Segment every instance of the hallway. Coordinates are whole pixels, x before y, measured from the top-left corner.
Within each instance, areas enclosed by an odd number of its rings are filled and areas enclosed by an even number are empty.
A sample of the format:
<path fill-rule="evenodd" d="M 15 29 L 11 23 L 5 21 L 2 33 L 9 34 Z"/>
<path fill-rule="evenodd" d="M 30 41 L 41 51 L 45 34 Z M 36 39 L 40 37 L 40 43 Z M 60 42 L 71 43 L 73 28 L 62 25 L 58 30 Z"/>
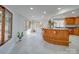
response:
<path fill-rule="evenodd" d="M 23 39 L 21 40 L 23 41 L 18 42 L 20 41 L 17 41 L 14 47 L 11 51 L 10 53 L 12 54 L 16 54 L 14 53 L 19 54 L 49 54 L 56 53 L 54 54 L 59 53 L 59 54 L 66 53 L 70 53 L 68 54 L 75 53 L 79 53 L 79 52 L 78 48 L 79 50 L 78 44 L 78 39 L 79 37 L 75 36 L 70 36 L 70 38 L 69 38 L 72 42 L 69 47 L 62 46 L 50 44 L 44 41 L 42 37 L 42 33 L 41 29 L 37 29 L 36 32 L 32 33 L 30 32 L 31 30 L 30 29 L 24 33 L 25 35 Z M 77 43 L 74 44 L 74 42 L 77 42 Z M 76 40 L 73 40 L 74 39 Z"/>

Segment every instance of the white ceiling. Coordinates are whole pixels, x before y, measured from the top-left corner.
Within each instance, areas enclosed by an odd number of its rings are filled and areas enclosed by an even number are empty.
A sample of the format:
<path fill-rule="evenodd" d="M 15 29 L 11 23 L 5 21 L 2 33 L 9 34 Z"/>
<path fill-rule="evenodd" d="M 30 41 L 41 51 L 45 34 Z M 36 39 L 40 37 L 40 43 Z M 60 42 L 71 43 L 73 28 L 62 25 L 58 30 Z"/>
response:
<path fill-rule="evenodd" d="M 78 16 L 79 14 L 79 10 L 78 12 L 79 8 L 78 10 L 79 6 L 77 5 L 6 5 L 8 8 L 17 13 L 22 15 L 23 16 L 27 17 L 29 19 L 43 19 L 41 20 L 46 19 L 53 17 L 51 18 L 55 17 L 58 18 L 56 17 L 62 18 L 63 17 L 74 16 Z M 30 8 L 35 8 L 32 10 L 30 10 Z M 56 9 L 58 8 L 62 8 L 60 10 Z M 46 14 L 44 14 L 44 11 L 46 11 Z M 72 11 L 76 13 L 74 13 L 72 15 Z"/>

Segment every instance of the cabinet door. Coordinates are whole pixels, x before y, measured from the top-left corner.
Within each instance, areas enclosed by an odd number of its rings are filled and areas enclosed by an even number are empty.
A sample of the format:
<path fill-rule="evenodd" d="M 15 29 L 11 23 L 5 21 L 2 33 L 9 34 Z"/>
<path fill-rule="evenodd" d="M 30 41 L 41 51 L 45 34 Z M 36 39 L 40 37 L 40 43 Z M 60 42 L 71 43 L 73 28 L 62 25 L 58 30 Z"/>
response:
<path fill-rule="evenodd" d="M 69 30 L 69 34 L 72 35 L 74 35 L 74 29 L 67 29 Z"/>
<path fill-rule="evenodd" d="M 79 17 L 76 17 L 76 19 L 75 24 L 78 25 L 79 25 Z"/>
<path fill-rule="evenodd" d="M 79 35 L 79 28 L 75 28 L 77 29 L 74 29 L 74 33 L 75 35 Z"/>
<path fill-rule="evenodd" d="M 75 23 L 75 18 L 65 18 L 65 25 L 74 25 Z"/>
<path fill-rule="evenodd" d="M 11 38 L 12 34 L 12 21 L 11 16 L 12 16 L 8 10 L 5 10 L 5 41 L 9 40 Z"/>

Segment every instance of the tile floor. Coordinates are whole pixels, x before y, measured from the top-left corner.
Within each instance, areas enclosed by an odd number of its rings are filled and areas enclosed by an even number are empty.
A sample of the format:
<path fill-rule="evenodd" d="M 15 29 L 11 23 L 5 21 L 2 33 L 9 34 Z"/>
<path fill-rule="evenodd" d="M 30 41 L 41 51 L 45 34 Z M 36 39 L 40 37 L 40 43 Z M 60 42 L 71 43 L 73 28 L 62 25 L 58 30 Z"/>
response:
<path fill-rule="evenodd" d="M 25 34 L 24 39 L 23 37 L 22 41 L 18 42 L 20 41 L 17 41 L 14 47 L 11 51 L 10 53 L 13 54 L 76 54 L 74 53 L 78 54 L 79 52 L 79 36 L 77 36 L 71 35 L 69 38 L 71 42 L 70 46 L 68 47 L 57 45 L 50 44 L 44 41 L 42 37 L 42 33 L 41 29 L 36 29 L 38 30 L 34 33 L 29 32 L 32 30 L 30 30 L 26 31 Z"/>

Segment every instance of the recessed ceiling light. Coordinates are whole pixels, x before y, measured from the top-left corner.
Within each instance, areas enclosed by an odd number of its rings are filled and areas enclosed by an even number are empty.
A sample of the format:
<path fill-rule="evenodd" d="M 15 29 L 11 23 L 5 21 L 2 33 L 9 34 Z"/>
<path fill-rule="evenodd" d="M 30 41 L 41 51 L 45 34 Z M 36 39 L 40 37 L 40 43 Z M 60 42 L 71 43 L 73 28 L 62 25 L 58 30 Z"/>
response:
<path fill-rule="evenodd" d="M 72 12 L 73 15 L 75 12 Z"/>
<path fill-rule="evenodd" d="M 31 10 L 35 9 L 31 7 L 30 10 Z"/>
<path fill-rule="evenodd" d="M 62 8 L 57 8 L 59 10 Z"/>
<path fill-rule="evenodd" d="M 33 15 L 32 17 L 34 17 Z"/>
<path fill-rule="evenodd" d="M 45 14 L 46 14 L 46 11 L 42 12 Z"/>

